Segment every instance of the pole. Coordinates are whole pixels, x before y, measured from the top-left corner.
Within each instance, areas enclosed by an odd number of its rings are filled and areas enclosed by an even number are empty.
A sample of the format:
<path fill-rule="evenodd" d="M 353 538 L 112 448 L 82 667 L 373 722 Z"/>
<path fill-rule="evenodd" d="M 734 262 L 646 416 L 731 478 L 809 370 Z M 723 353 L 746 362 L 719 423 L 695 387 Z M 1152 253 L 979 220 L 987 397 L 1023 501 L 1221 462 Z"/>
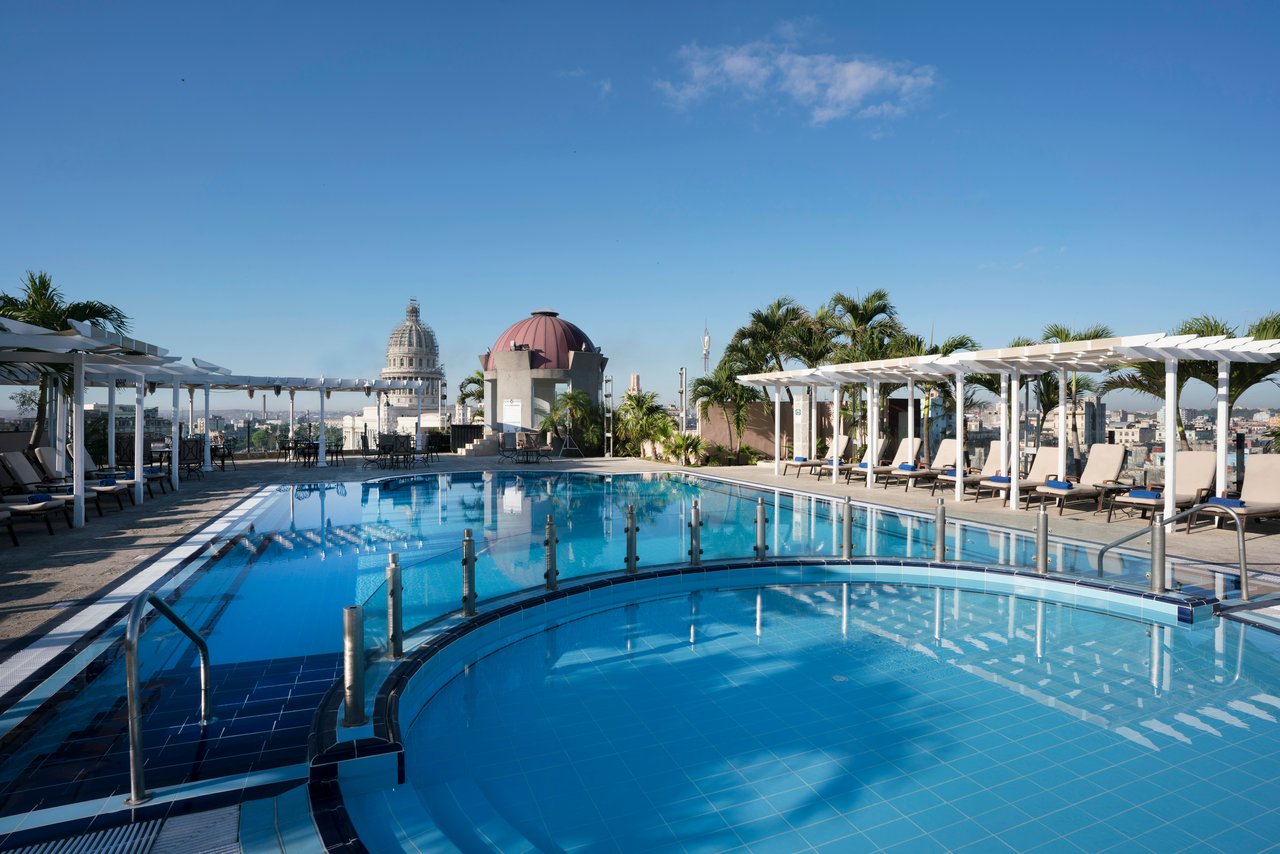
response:
<path fill-rule="evenodd" d="M 628 504 L 626 511 L 626 523 L 625 527 L 626 541 L 626 551 L 625 566 L 627 574 L 635 574 L 638 570 L 637 540 L 638 528 L 634 504 Z"/>
<path fill-rule="evenodd" d="M 556 527 L 552 515 L 548 514 L 546 518 L 546 522 L 544 546 L 546 547 L 546 570 L 544 575 L 548 592 L 558 590 L 557 548 L 558 540 L 556 533 Z"/>
<path fill-rule="evenodd" d="M 767 520 L 764 500 L 761 496 L 757 502 L 755 518 L 755 543 L 754 552 L 756 561 L 762 561 L 766 559 L 768 549 L 766 536 L 767 532 Z"/>
<path fill-rule="evenodd" d="M 344 637 L 344 706 L 343 725 L 349 727 L 359 726 L 365 724 L 364 703 L 363 617 L 361 605 L 352 605 L 344 608 L 343 613 Z"/>
<path fill-rule="evenodd" d="M 843 505 L 842 516 L 842 528 L 841 555 L 842 559 L 847 560 L 852 559 L 852 505 L 850 497 L 846 497 Z"/>
<path fill-rule="evenodd" d="M 145 478 L 142 474 L 142 467 L 144 460 L 144 417 L 145 376 L 139 375 L 135 387 L 135 417 L 133 463 L 135 479 L 134 488 L 134 496 L 136 504 L 142 504 L 145 482 Z M 175 447 L 172 458 L 175 465 L 177 461 L 177 448 Z"/>
<path fill-rule="evenodd" d="M 1216 426 L 1216 476 L 1215 483 L 1217 496 L 1224 497 L 1227 490 L 1227 455 L 1229 435 L 1229 409 L 1228 402 L 1229 392 L 1230 362 L 1221 359 L 1217 364 Z"/>
<path fill-rule="evenodd" d="M 1020 483 L 1022 440 L 1020 426 L 1020 415 L 1018 390 L 1020 381 L 1020 372 L 1016 370 L 1012 372 L 1011 383 L 1010 406 L 1010 432 L 1013 438 L 1013 444 L 1008 475 L 1010 479 L 1008 495 L 1010 504 L 1016 511 L 1020 506 Z"/>
<path fill-rule="evenodd" d="M 1169 519 L 1176 515 L 1177 421 L 1178 406 L 1177 391 L 1177 373 L 1178 361 L 1174 359 L 1165 359 L 1165 403 L 1164 407 L 1165 481 L 1163 493 L 1163 518 Z M 1173 522 L 1167 530 L 1172 533 Z"/>
<path fill-rule="evenodd" d="M 688 526 L 690 530 L 690 547 L 689 551 L 690 565 L 695 566 L 701 565 L 702 548 L 700 544 L 702 523 L 701 516 L 700 504 L 698 499 L 693 499 Z"/>
<path fill-rule="evenodd" d="M 1150 592 L 1155 593 L 1163 593 L 1167 592 L 1166 583 L 1166 533 L 1163 521 L 1163 514 L 1157 514 L 1157 518 L 1153 521 L 1151 535 Z"/>
<path fill-rule="evenodd" d="M 1066 415 L 1067 397 L 1067 369 L 1061 368 L 1058 375 L 1058 402 L 1059 406 L 1057 418 L 1058 440 L 1057 454 L 1058 458 L 1058 464 L 1057 479 L 1065 480 L 1067 473 L 1066 467 L 1067 463 L 1067 419 Z"/>
<path fill-rule="evenodd" d="M 774 393 L 774 476 L 780 476 L 781 472 L 781 463 L 780 459 L 782 448 L 780 432 L 781 424 L 781 388 L 775 385 Z M 794 419 L 793 421 L 793 435 L 794 433 Z"/>
<path fill-rule="evenodd" d="M 946 521 L 946 513 L 944 499 L 938 498 L 935 515 L 934 558 L 935 562 L 944 562 L 946 558 L 946 545 L 945 541 Z"/>
<path fill-rule="evenodd" d="M 327 467 L 326 454 L 326 430 L 325 409 L 326 401 L 329 391 L 325 386 L 322 378 L 319 399 L 319 430 L 316 463 L 316 468 Z"/>
<path fill-rule="evenodd" d="M 86 444 L 84 440 L 84 402 L 85 358 L 83 353 L 74 353 L 73 360 L 72 440 L 74 450 L 72 463 L 73 473 L 73 523 L 75 527 L 83 527 L 85 523 L 85 462 Z M 135 465 L 135 478 L 138 482 L 144 480 L 140 466 Z"/>
<path fill-rule="evenodd" d="M 1000 461 L 998 473 L 1004 476 L 1008 476 L 1009 443 L 1008 406 L 1009 384 L 1009 377 L 1008 373 L 1001 373 L 1000 378 L 1000 398 L 998 410 L 999 414 L 1000 442 Z"/>
<path fill-rule="evenodd" d="M 403 656 L 403 630 L 402 579 L 401 568 L 398 561 L 398 553 L 392 553 L 389 557 L 386 573 L 388 626 L 388 640 L 387 649 L 389 658 L 398 659 Z"/>
<path fill-rule="evenodd" d="M 832 481 L 833 485 L 838 481 L 839 475 L 840 458 L 842 450 L 841 443 L 841 420 L 840 416 L 841 400 L 841 388 L 838 384 L 832 387 L 832 445 L 831 450 L 832 470 Z"/>
<path fill-rule="evenodd" d="M 180 384 L 175 380 L 172 387 L 172 396 L 171 400 L 172 414 L 170 445 L 171 449 L 170 456 L 170 482 L 176 493 L 179 487 L 178 463 L 181 440 L 180 407 Z"/>
<path fill-rule="evenodd" d="M 475 562 L 475 546 L 472 529 L 468 528 L 464 530 L 462 546 L 463 554 L 462 560 L 463 576 L 463 616 L 467 617 L 474 616 L 476 612 Z"/>
<path fill-rule="evenodd" d="M 109 469 L 116 470 L 116 387 L 115 378 L 111 377 L 108 382 L 108 400 L 107 405 L 108 409 L 107 430 L 107 464 Z"/>
<path fill-rule="evenodd" d="M 213 471 L 211 455 L 210 404 L 211 384 L 204 383 L 204 401 L 203 460 L 202 471 L 209 472 Z M 138 427 L 141 429 L 141 420 Z"/>
<path fill-rule="evenodd" d="M 1035 562 L 1036 573 L 1044 575 L 1048 573 L 1048 533 L 1049 519 L 1046 504 L 1041 502 L 1037 516 L 1035 542 L 1036 549 Z"/>
<path fill-rule="evenodd" d="M 956 451 L 955 470 L 956 476 L 954 486 L 955 500 L 959 504 L 963 501 L 964 493 L 964 478 L 966 458 L 965 437 L 965 409 L 964 405 L 965 383 L 965 373 L 961 372 L 956 375 L 955 383 Z"/>

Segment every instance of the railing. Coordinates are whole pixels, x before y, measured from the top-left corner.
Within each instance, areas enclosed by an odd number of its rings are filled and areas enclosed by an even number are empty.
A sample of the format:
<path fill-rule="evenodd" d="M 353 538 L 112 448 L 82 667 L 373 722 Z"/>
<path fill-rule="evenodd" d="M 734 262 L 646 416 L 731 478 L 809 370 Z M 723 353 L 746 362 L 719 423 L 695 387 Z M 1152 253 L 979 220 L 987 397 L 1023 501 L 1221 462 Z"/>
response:
<path fill-rule="evenodd" d="M 212 720 L 211 683 L 208 647 L 204 639 L 196 632 L 154 593 L 147 592 L 140 595 L 133 601 L 127 620 L 124 642 L 127 688 L 127 709 L 130 746 L 130 772 L 131 796 L 124 802 L 129 805 L 141 805 L 152 797 L 146 789 L 144 779 L 138 648 L 142 620 L 148 604 L 166 618 L 195 644 L 200 655 L 201 705 L 201 727 L 207 726 Z"/>
<path fill-rule="evenodd" d="M 1250 596 L 1243 517 L 1233 508 L 1227 505 L 1205 502 L 1196 504 L 1166 520 L 1158 513 L 1154 514 L 1150 530 L 1140 529 L 1103 546 L 1099 551 L 1097 558 L 1097 570 L 1100 577 L 1103 572 L 1103 563 L 1106 553 L 1115 547 L 1151 533 L 1151 550 L 1150 588 L 1152 592 L 1163 593 L 1176 585 L 1173 566 L 1166 566 L 1166 536 L 1165 525 L 1176 526 L 1177 522 L 1190 517 L 1209 507 L 1227 512 L 1235 520 L 1238 548 L 1238 569 L 1241 600 L 1247 602 Z M 1215 588 L 1221 587 L 1221 575 L 1218 573 Z M 1220 599 L 1224 591 L 1216 588 Z"/>

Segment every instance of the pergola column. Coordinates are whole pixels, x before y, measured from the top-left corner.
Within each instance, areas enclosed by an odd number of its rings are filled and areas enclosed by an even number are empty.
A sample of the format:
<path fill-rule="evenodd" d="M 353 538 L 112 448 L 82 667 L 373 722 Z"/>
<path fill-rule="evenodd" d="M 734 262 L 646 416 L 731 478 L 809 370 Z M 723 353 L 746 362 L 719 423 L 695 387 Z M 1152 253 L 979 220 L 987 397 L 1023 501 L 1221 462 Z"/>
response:
<path fill-rule="evenodd" d="M 145 420 L 144 409 L 146 384 L 144 375 L 139 374 L 135 386 L 135 419 L 133 459 L 134 477 L 134 497 L 137 504 L 142 504 L 145 480 L 142 470 L 144 458 L 144 426 Z M 176 466 L 178 448 L 174 448 L 173 460 Z"/>
<path fill-rule="evenodd" d="M 964 405 L 965 383 L 965 377 L 963 371 L 956 373 L 955 384 L 956 452 L 955 469 L 955 483 L 954 496 L 957 503 L 962 502 L 964 493 L 965 435 L 965 409 Z"/>
<path fill-rule="evenodd" d="M 781 449 L 780 431 L 781 419 L 780 411 L 781 407 L 781 387 L 776 385 L 773 387 L 774 409 L 774 476 L 780 476 L 781 472 L 781 463 L 780 459 Z"/>
<path fill-rule="evenodd" d="M 417 392 L 417 411 L 415 433 L 415 451 L 420 454 L 423 450 L 422 445 L 421 424 L 422 412 L 423 394 L 422 381 L 419 381 L 419 386 Z"/>
<path fill-rule="evenodd" d="M 179 468 L 178 463 L 180 455 L 181 434 L 180 429 L 180 383 L 175 379 L 172 388 L 172 413 L 171 436 L 170 469 L 170 481 L 175 493 L 179 487 Z M 135 476 L 138 474 L 135 466 Z"/>
<path fill-rule="evenodd" d="M 998 473 L 1003 476 L 1008 472 L 1009 447 L 1008 407 L 1009 385 L 1009 375 L 1001 372 L 1000 379 L 1000 397 L 998 410 L 999 414 L 1000 434 L 1000 461 Z"/>
<path fill-rule="evenodd" d="M 211 456 L 210 410 L 210 405 L 211 383 L 205 383 L 203 387 L 204 393 L 203 458 L 203 462 L 202 471 L 209 472 L 213 470 Z"/>
<path fill-rule="evenodd" d="M 1230 426 L 1229 421 L 1229 395 L 1230 361 L 1219 360 L 1217 364 L 1216 425 L 1216 479 L 1215 477 L 1216 493 L 1219 497 L 1225 496 L 1227 489 L 1227 458 Z"/>
<path fill-rule="evenodd" d="M 1057 423 L 1058 437 L 1058 480 L 1065 480 L 1067 473 L 1067 456 L 1066 431 L 1067 419 L 1066 415 L 1067 395 L 1067 369 L 1059 369 L 1058 376 L 1058 391 L 1059 403 Z"/>
<path fill-rule="evenodd" d="M 52 448 L 56 474 L 61 475 L 67 472 L 66 459 L 68 412 L 68 398 L 62 391 L 59 382 L 56 397 L 56 429 L 50 432 L 54 442 Z"/>
<path fill-rule="evenodd" d="M 1165 481 L 1163 496 L 1163 512 L 1165 520 L 1170 518 L 1176 514 L 1177 410 L 1178 405 L 1177 392 L 1177 359 L 1165 359 L 1165 403 L 1164 407 Z M 1166 529 L 1171 532 L 1175 526 L 1171 523 L 1166 523 Z"/>
<path fill-rule="evenodd" d="M 1012 372 L 1009 414 L 1010 423 L 1009 427 L 1014 439 L 1008 475 L 1010 479 L 1009 490 L 1009 498 L 1011 505 L 1016 511 L 1020 506 L 1020 474 L 1021 452 L 1022 445 L 1019 426 L 1021 415 L 1019 408 L 1020 402 L 1018 393 L 1020 384 L 1020 374 L 1016 369 Z"/>
<path fill-rule="evenodd" d="M 289 411 L 288 434 L 289 441 L 295 439 L 295 403 L 296 389 L 289 389 Z"/>
<path fill-rule="evenodd" d="M 73 468 L 73 525 L 78 528 L 85 526 L 85 468 L 84 407 L 85 362 L 83 353 L 75 353 L 73 360 L 73 381 L 72 428 L 74 447 L 72 464 Z"/>
<path fill-rule="evenodd" d="M 907 436 L 909 448 L 913 448 L 915 443 L 915 386 L 913 377 L 907 380 Z M 915 463 L 914 457 L 910 462 Z"/>
<path fill-rule="evenodd" d="M 818 420 L 817 387 L 810 385 L 807 390 L 808 404 L 810 412 L 810 432 L 809 455 L 810 459 L 817 460 L 818 456 L 817 452 L 818 428 L 817 424 Z"/>
<path fill-rule="evenodd" d="M 326 455 L 325 406 L 327 396 L 329 392 L 322 379 L 320 386 L 319 409 L 319 430 L 317 460 L 315 464 L 317 468 L 323 467 L 327 467 Z"/>
<path fill-rule="evenodd" d="M 114 471 L 116 467 L 116 389 L 114 376 L 108 380 L 108 396 L 107 405 L 108 409 L 107 428 L 107 462 L 108 468 Z"/>
<path fill-rule="evenodd" d="M 195 386 L 191 384 L 188 388 L 189 403 L 188 422 L 187 432 L 188 436 L 194 434 L 195 410 L 194 400 L 195 392 Z"/>
<path fill-rule="evenodd" d="M 867 458 L 868 462 L 868 468 L 865 476 L 867 487 L 873 487 L 875 480 L 874 468 L 878 462 L 880 438 L 879 431 L 880 425 L 879 394 L 880 384 L 878 380 L 870 380 L 868 384 L 869 392 L 869 437 Z"/>
<path fill-rule="evenodd" d="M 833 485 L 838 481 L 839 473 L 841 448 L 841 426 L 840 422 L 841 392 L 840 384 L 836 384 L 832 389 L 833 400 L 832 427 L 832 447 L 831 451 L 832 469 L 832 481 Z"/>

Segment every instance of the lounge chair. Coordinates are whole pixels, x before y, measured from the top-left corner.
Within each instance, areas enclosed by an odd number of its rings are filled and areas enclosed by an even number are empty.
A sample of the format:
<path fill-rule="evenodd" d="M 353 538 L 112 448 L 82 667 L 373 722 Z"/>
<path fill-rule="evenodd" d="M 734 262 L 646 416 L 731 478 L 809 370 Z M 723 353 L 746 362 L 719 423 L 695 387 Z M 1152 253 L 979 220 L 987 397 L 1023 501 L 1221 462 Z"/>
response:
<path fill-rule="evenodd" d="M 888 437 L 880 437 L 875 455 L 869 445 L 865 451 L 862 460 L 854 464 L 850 461 L 844 470 L 847 484 L 855 477 L 859 477 L 865 480 L 868 470 L 874 470 L 878 471 L 882 468 L 881 464 L 888 441 Z M 830 466 L 829 462 L 825 465 Z"/>
<path fill-rule="evenodd" d="M 7 464 L 0 466 L 0 486 L 6 494 L 3 500 L 3 509 L 12 514 L 13 519 L 35 519 L 44 521 L 49 534 L 53 534 L 51 517 L 59 512 L 63 515 L 69 528 L 74 524 L 69 510 L 74 497 L 68 493 L 58 494 L 29 488 L 16 477 Z M 0 455 L 1 463 L 4 455 Z"/>
<path fill-rule="evenodd" d="M 914 465 L 917 461 L 922 443 L 922 439 L 918 437 L 911 440 L 901 439 L 894 457 L 887 465 L 877 465 L 874 470 L 877 475 L 897 470 L 904 464 Z"/>
<path fill-rule="evenodd" d="M 957 465 L 957 444 L 955 438 L 946 438 L 940 442 L 932 462 L 928 468 L 919 468 L 909 464 L 900 464 L 898 468 L 884 473 L 883 478 L 886 490 L 891 482 L 905 481 L 905 489 L 909 490 L 912 484 L 934 479 L 948 469 L 954 469 Z"/>
<path fill-rule="evenodd" d="M 804 471 L 811 471 L 820 477 L 824 470 L 832 467 L 833 463 L 830 457 L 824 460 L 811 460 L 798 457 L 791 461 L 783 463 L 783 475 L 787 474 L 790 468 L 797 468 L 797 477 Z M 853 449 L 851 436 L 844 436 L 843 445 L 840 457 L 842 466 L 852 466 L 853 462 L 852 457 Z"/>
<path fill-rule="evenodd" d="M 69 493 L 73 485 L 68 481 L 52 480 L 40 474 L 21 451 L 8 451 L 0 455 L 5 466 L 27 494 L 46 494 L 63 501 L 70 501 L 74 499 Z M 104 495 L 113 497 L 117 500 L 119 509 L 123 510 L 122 494 L 128 494 L 132 504 L 134 499 L 129 487 L 111 478 L 103 478 L 96 482 L 85 480 L 85 496 L 93 496 L 99 516 L 103 516 L 102 499 Z"/>
<path fill-rule="evenodd" d="M 1248 456 L 1243 486 L 1238 498 L 1210 498 L 1209 502 L 1227 504 L 1242 517 L 1242 521 L 1246 526 L 1250 519 L 1259 519 L 1267 517 L 1280 517 L 1280 454 L 1255 454 Z M 1231 517 L 1228 511 L 1211 506 L 1199 510 L 1188 519 L 1188 533 L 1201 514 L 1206 514 L 1214 517 L 1215 527 L 1220 527 L 1223 520 Z"/>
<path fill-rule="evenodd" d="M 992 440 L 982 469 L 967 468 L 961 473 L 949 474 L 945 471 L 934 479 L 931 490 L 931 495 L 935 494 L 939 487 L 949 487 L 953 488 L 958 478 L 962 480 L 964 490 L 971 488 L 980 489 L 983 482 L 990 477 L 997 476 L 1001 468 L 1000 451 L 1000 440 Z"/>
<path fill-rule="evenodd" d="M 1211 451 L 1178 451 L 1176 459 L 1177 475 L 1175 506 L 1182 509 L 1204 501 L 1212 494 L 1216 475 L 1216 454 Z M 1161 488 L 1135 488 L 1126 493 L 1112 494 L 1108 503 L 1107 522 L 1111 521 L 1116 508 L 1140 511 L 1142 517 L 1153 523 L 1156 513 L 1164 509 L 1164 499 Z"/>
<path fill-rule="evenodd" d="M 1101 503 L 1104 491 L 1101 487 L 1105 484 L 1117 484 L 1127 451 L 1127 446 L 1101 443 L 1091 445 L 1085 469 L 1078 480 L 1068 475 L 1067 481 L 1051 480 L 1035 488 L 1038 495 L 1055 500 L 1061 516 L 1067 502 L 1093 498 L 1097 510 L 1101 510 Z"/>
<path fill-rule="evenodd" d="M 1020 484 L 1027 487 L 1020 492 L 1020 501 L 1024 499 L 1029 507 L 1032 496 L 1043 501 L 1043 496 L 1038 496 L 1034 491 L 1034 487 L 1055 478 L 1057 474 L 1057 462 L 1056 449 L 1043 449 L 1035 456 L 1027 476 L 1020 479 Z M 975 492 L 975 501 L 980 500 L 984 490 L 990 491 L 993 496 L 997 493 L 1001 493 L 1007 505 L 1011 489 L 1009 476 L 1002 476 L 995 475 L 982 480 Z"/>

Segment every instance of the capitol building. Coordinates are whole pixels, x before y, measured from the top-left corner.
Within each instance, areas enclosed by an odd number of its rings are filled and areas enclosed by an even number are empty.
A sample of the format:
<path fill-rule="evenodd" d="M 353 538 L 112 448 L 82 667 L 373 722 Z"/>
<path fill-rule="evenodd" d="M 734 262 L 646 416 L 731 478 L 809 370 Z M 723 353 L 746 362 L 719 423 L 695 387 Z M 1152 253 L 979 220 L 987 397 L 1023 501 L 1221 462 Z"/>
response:
<path fill-rule="evenodd" d="M 344 447 L 353 450 L 361 448 L 361 435 L 367 435 L 372 444 L 379 433 L 400 433 L 414 435 L 420 421 L 421 429 L 448 428 L 451 414 L 444 411 L 445 374 L 440 364 L 437 339 L 432 329 L 421 320 L 420 309 L 417 299 L 410 299 L 402 322 L 393 328 L 388 339 L 385 364 L 379 375 L 385 380 L 424 380 L 421 393 L 413 389 L 392 390 L 378 394 L 371 405 L 364 407 L 360 415 L 343 416 Z"/>

